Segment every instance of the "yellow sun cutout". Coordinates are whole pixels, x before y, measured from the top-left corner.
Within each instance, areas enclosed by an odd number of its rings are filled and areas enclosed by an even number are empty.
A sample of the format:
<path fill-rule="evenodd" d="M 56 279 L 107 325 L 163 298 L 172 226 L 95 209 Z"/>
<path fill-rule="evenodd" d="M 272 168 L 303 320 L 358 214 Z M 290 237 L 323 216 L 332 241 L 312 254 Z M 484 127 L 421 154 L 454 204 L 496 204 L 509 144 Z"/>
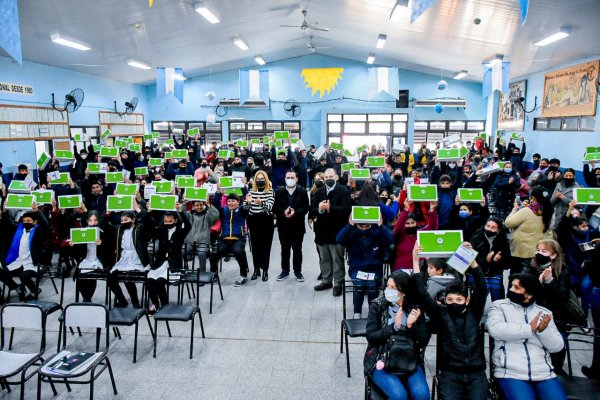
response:
<path fill-rule="evenodd" d="M 313 97 L 318 92 L 320 92 L 320 97 L 322 97 L 326 94 L 330 93 L 336 86 L 343 73 L 343 68 L 316 68 L 314 69 L 303 69 L 300 75 L 304 78 L 304 82 L 307 88 L 311 88 Z"/>

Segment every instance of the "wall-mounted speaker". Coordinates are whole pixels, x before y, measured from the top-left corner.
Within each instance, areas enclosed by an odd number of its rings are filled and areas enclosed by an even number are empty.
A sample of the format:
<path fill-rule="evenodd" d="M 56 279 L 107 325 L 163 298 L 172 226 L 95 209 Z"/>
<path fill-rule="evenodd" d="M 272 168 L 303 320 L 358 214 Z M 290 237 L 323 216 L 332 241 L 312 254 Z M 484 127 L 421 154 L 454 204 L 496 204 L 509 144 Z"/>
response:
<path fill-rule="evenodd" d="M 399 90 L 399 96 L 397 101 L 396 102 L 396 108 L 408 108 L 409 106 L 409 90 Z"/>

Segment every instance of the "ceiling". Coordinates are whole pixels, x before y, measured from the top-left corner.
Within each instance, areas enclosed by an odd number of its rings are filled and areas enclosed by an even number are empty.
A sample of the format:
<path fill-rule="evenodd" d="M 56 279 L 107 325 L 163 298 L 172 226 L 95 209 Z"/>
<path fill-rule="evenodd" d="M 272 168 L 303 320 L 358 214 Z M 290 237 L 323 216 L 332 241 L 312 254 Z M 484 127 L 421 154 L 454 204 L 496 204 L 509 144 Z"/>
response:
<path fill-rule="evenodd" d="M 299 2 L 294 0 L 206 0 L 206 4 L 220 19 L 222 23 L 211 25 L 193 9 L 193 0 L 155 0 L 153 8 L 149 8 L 147 0 L 57 0 L 53 1 L 19 1 L 19 8 L 24 59 L 137 84 L 152 84 L 156 78 L 153 70 L 145 71 L 128 66 L 126 61 L 131 58 L 147 62 L 154 66 L 183 67 L 187 76 L 191 77 L 256 65 L 253 57 L 259 53 L 268 62 L 311 54 L 306 47 L 309 33 L 314 36 L 313 45 L 329 48 L 318 50 L 321 54 L 364 62 L 370 52 L 376 54 L 375 64 L 448 76 L 459 70 L 469 70 L 469 80 L 481 80 L 481 61 L 497 53 L 504 54 L 506 60 L 511 61 L 511 78 L 546 69 L 564 62 L 600 53 L 600 6 L 598 0 L 531 0 L 526 25 L 521 27 L 518 0 L 440 0 L 411 25 L 408 9 L 389 18 L 396 0 L 316 0 Z M 53 31 L 91 44 L 92 50 L 83 52 L 51 43 L 50 36 Z M 301 7 L 308 9 L 308 21 L 330 28 L 330 32 L 304 32 L 299 29 L 279 27 L 280 24 L 299 25 L 302 21 Z M 532 43 L 560 30 L 563 25 L 571 28 L 571 37 L 545 47 L 536 47 Z M 251 50 L 241 52 L 232 42 L 233 36 L 240 36 L 249 46 Z M 387 43 L 383 49 L 375 49 L 378 34 L 387 34 Z M 475 17 L 482 19 L 479 25 L 474 24 Z"/>

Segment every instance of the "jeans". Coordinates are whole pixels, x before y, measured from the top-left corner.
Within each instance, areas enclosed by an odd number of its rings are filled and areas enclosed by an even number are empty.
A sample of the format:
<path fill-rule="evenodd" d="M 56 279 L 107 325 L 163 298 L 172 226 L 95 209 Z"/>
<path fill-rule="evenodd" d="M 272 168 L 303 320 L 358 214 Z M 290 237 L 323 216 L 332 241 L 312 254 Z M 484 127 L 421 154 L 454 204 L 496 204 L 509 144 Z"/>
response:
<path fill-rule="evenodd" d="M 385 393 L 389 400 L 405 400 L 409 399 L 409 394 L 411 400 L 429 400 L 430 395 L 428 386 L 425 375 L 420 365 L 415 372 L 409 376 L 400 378 L 385 371 L 385 369 L 379 370 L 375 369 L 373 372 L 373 382 Z"/>
<path fill-rule="evenodd" d="M 600 287 L 593 287 L 592 291 L 591 302 L 591 311 L 594 324 L 595 327 L 600 327 Z M 596 335 L 594 338 L 593 353 L 592 363 L 591 368 L 597 371 L 600 371 L 600 335 Z"/>
<path fill-rule="evenodd" d="M 468 373 L 462 373 L 451 371 L 442 371 L 438 377 L 438 391 L 440 396 L 440 400 L 454 400 L 458 399 L 465 400 L 478 400 L 487 398 L 488 390 L 488 382 L 485 370 L 481 371 Z"/>
<path fill-rule="evenodd" d="M 278 232 L 281 248 L 281 263 L 282 271 L 290 273 L 290 256 L 293 251 L 293 260 L 292 258 L 293 269 L 295 273 L 300 273 L 302 270 L 302 260 L 303 262 L 302 247 L 303 239 L 305 234 L 302 230 L 279 226 Z"/>
<path fill-rule="evenodd" d="M 567 398 L 563 387 L 558 378 L 549 379 L 544 381 L 530 382 L 515 379 L 503 378 L 498 378 L 497 381 L 504 400 L 566 400 Z"/>
<path fill-rule="evenodd" d="M 488 290 L 490 294 L 492 302 L 496 300 L 503 299 L 505 298 L 505 293 L 506 293 L 503 282 L 503 275 L 496 275 L 494 276 L 490 276 L 485 278 L 487 283 Z"/>
<path fill-rule="evenodd" d="M 370 281 L 366 280 L 356 279 L 357 274 L 359 270 L 352 270 L 349 275 L 352 279 L 355 288 L 353 292 L 353 299 L 354 313 L 361 313 L 363 305 L 365 294 L 368 298 L 369 304 L 378 297 L 378 292 L 377 287 L 382 278 L 382 273 L 375 273 L 375 279 Z M 365 272 L 370 272 L 368 271 L 362 271 Z"/>
<path fill-rule="evenodd" d="M 581 273 L 576 274 L 571 272 L 571 286 L 581 298 L 581 302 L 582 308 L 586 316 L 590 308 L 591 296 L 593 285 L 591 280 L 587 274 Z"/>

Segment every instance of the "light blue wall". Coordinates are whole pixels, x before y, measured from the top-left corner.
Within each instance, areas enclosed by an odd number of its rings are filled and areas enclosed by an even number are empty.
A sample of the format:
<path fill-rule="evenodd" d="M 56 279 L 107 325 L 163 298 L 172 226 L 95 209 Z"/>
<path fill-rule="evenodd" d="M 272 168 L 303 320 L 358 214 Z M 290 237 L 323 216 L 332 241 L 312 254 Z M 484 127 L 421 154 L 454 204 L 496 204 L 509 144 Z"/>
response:
<path fill-rule="evenodd" d="M 561 167 L 571 167 L 582 171 L 582 160 L 587 146 L 600 146 L 600 120 L 598 116 L 599 109 L 597 105 L 595 131 L 533 131 L 534 118 L 541 117 L 541 106 L 543 99 L 544 74 L 550 71 L 600 58 L 600 54 L 585 59 L 577 60 L 570 63 L 559 65 L 545 71 L 528 75 L 515 80 L 527 79 L 526 109 L 533 108 L 535 95 L 538 97 L 537 102 L 539 109 L 529 115 L 525 122 L 524 136 L 527 144 L 528 152 L 526 159 L 530 161 L 533 153 L 539 153 L 544 157 L 561 159 Z"/>
<path fill-rule="evenodd" d="M 136 112 L 144 113 L 148 119 L 148 111 L 145 86 L 134 85 L 95 76 L 31 62 L 24 62 L 22 66 L 5 57 L 0 57 L 0 82 L 6 82 L 33 86 L 34 95 L 28 96 L 4 93 L 0 93 L 0 104 L 42 105 L 47 106 L 51 101 L 51 93 L 55 93 L 58 104 L 62 105 L 64 101 L 64 96 L 73 89 L 80 88 L 86 93 L 82 108 L 69 115 L 71 125 L 99 125 L 99 111 L 112 109 L 115 99 L 121 111 L 124 107 L 124 103 L 135 96 L 140 100 Z M 12 172 L 11 167 L 19 163 L 30 163 L 35 164 L 35 153 L 33 141 L 10 141 L 0 143 L 0 161 L 5 165 L 4 172 Z"/>
<path fill-rule="evenodd" d="M 321 123 L 322 109 L 346 109 L 361 110 L 377 108 L 386 109 L 395 107 L 395 101 L 388 97 L 389 102 L 371 103 L 349 100 L 332 100 L 340 97 L 359 99 L 367 99 L 368 87 L 368 65 L 362 63 L 319 55 L 312 55 L 270 63 L 260 68 L 269 70 L 271 109 L 230 109 L 224 120 L 232 118 L 259 119 L 291 119 L 284 113 L 282 103 L 274 102 L 292 99 L 302 102 L 323 101 L 315 104 L 302 104 L 302 115 L 298 118 L 302 123 L 302 136 L 305 143 L 321 144 L 325 136 Z M 217 99 L 239 98 L 239 72 L 235 70 L 186 80 L 184 92 L 184 104 L 181 104 L 171 95 L 157 99 L 155 85 L 147 87 L 147 96 L 149 103 L 149 114 L 153 120 L 205 120 L 207 114 L 214 112 L 214 107 L 209 107 L 218 101 L 210 102 L 203 95 L 210 90 L 215 91 Z M 420 108 L 415 110 L 415 120 L 430 119 L 486 119 L 486 103 L 481 97 L 481 85 L 477 83 L 457 81 L 446 78 L 449 84 L 445 91 L 437 91 L 437 83 L 440 77 L 409 71 L 400 71 L 400 89 L 410 89 L 410 98 L 459 97 L 466 99 L 468 104 L 466 110 L 448 108 L 441 114 L 437 114 L 431 109 Z M 326 68 L 328 67 L 344 67 L 342 78 L 332 92 L 320 98 L 318 94 L 311 96 L 311 90 L 306 88 L 300 75 L 302 68 Z"/>

